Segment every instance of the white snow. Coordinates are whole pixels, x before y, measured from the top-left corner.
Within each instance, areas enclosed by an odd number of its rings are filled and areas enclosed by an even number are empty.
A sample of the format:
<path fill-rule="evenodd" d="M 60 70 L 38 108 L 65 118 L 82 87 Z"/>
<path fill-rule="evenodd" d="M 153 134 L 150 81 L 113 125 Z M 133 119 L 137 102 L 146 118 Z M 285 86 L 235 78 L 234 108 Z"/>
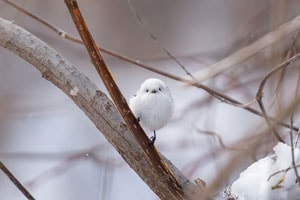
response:
<path fill-rule="evenodd" d="M 232 184 L 231 189 L 232 194 L 237 195 L 239 200 L 283 200 L 295 200 L 300 199 L 300 186 L 296 182 L 296 177 L 294 169 L 292 166 L 292 160 L 291 147 L 286 144 L 282 143 L 278 143 L 273 149 L 276 155 L 269 156 L 261 159 L 254 163 L 241 173 L 239 178 Z M 294 149 L 295 155 L 295 161 L 296 165 L 300 163 L 300 150 L 296 148 Z M 287 170 L 284 172 L 281 170 Z M 300 170 L 297 171 L 300 173 Z M 276 173 L 276 175 L 272 174 Z M 291 168 L 288 170 L 286 169 Z"/>
<path fill-rule="evenodd" d="M 71 96 L 76 96 L 78 93 L 79 89 L 75 86 L 75 87 L 71 89 L 69 93 L 70 93 Z"/>

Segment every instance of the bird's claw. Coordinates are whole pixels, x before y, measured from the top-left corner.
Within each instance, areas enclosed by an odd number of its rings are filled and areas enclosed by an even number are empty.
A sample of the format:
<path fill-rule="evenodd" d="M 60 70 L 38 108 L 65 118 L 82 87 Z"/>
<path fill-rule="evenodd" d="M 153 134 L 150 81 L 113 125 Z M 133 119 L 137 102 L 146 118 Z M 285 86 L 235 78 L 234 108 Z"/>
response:
<path fill-rule="evenodd" d="M 154 137 L 153 135 L 150 139 L 149 143 L 150 145 L 154 145 L 154 143 L 156 139 L 155 135 Z"/>

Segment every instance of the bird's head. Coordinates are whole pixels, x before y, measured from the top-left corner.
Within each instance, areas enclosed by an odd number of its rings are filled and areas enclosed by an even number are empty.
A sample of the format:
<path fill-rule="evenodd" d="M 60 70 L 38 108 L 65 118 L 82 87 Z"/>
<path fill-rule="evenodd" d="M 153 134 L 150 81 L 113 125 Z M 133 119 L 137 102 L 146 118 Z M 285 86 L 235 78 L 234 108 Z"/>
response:
<path fill-rule="evenodd" d="M 146 80 L 142 83 L 142 84 L 139 90 L 139 93 L 142 94 L 146 94 L 146 93 L 150 94 L 163 93 L 168 91 L 168 89 L 165 83 L 162 81 L 158 79 L 154 78 L 150 78 Z"/>

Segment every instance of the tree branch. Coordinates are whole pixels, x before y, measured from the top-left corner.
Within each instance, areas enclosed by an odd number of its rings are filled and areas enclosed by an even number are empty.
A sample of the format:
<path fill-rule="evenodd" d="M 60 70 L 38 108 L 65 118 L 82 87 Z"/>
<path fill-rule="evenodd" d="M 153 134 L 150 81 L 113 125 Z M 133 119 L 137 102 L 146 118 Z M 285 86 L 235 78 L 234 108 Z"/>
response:
<path fill-rule="evenodd" d="M 196 81 L 192 75 L 186 68 L 171 52 L 160 42 L 158 38 L 150 29 L 142 19 L 142 18 L 137 11 L 133 5 L 131 1 L 132 0 L 128 0 L 128 4 L 131 10 L 138 22 L 144 30 L 150 37 L 153 41 L 155 41 L 158 46 L 169 56 L 169 58 L 173 60 L 186 74 L 188 76 L 194 81 Z"/>
<path fill-rule="evenodd" d="M 128 128 L 114 105 L 105 94 L 96 87 L 85 75 L 80 72 L 68 61 L 53 49 L 45 43 L 25 30 L 10 22 L 0 18 L 0 45 L 16 54 L 31 64 L 40 71 L 43 77 L 51 82 L 59 88 L 74 101 L 74 102 L 90 119 L 120 154 L 123 158 L 160 198 L 165 199 L 179 199 L 183 196 L 176 196 L 170 191 L 168 183 L 169 179 L 168 174 L 163 175 L 152 168 L 157 168 L 150 162 L 147 154 L 145 154 L 144 150 L 131 134 Z M 173 175 L 180 186 L 181 191 L 186 195 L 190 194 L 194 188 L 194 184 L 189 181 L 181 172 L 166 159 L 162 157 L 162 162 Z M 74 90 L 79 92 L 73 93 Z"/>
<path fill-rule="evenodd" d="M 279 40 L 283 37 L 287 35 L 300 28 L 300 15 L 282 25 L 275 30 L 267 34 L 251 44 L 235 52 L 231 55 L 214 64 L 194 73 L 193 74 L 199 83 L 200 82 L 207 80 L 212 77 L 217 75 L 231 68 L 236 67 L 238 63 L 242 62 L 254 55 L 258 52 L 271 45 Z M 193 80 L 190 81 L 193 82 Z"/>
<path fill-rule="evenodd" d="M 256 94 L 256 99 L 261 109 L 266 122 L 270 129 L 274 134 L 274 135 L 280 142 L 284 142 L 282 138 L 280 136 L 278 132 L 272 123 L 266 111 L 262 101 L 263 94 L 263 90 L 267 80 L 275 73 L 281 69 L 286 67 L 291 63 L 295 61 L 300 56 L 300 52 L 292 57 L 286 60 L 280 64 L 276 66 L 265 75 L 262 80 L 259 86 L 258 90 Z"/>
<path fill-rule="evenodd" d="M 0 160 L 0 168 L 3 172 L 13 183 L 23 194 L 28 200 L 34 200 L 34 198 L 30 193 L 18 180 L 9 170 Z"/>

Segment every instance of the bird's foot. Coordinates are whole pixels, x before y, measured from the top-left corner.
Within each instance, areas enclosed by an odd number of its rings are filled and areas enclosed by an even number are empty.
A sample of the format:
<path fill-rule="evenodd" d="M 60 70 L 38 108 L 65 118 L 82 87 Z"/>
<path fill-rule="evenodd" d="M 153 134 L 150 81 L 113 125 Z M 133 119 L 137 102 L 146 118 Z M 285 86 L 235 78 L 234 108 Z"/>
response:
<path fill-rule="evenodd" d="M 136 118 L 137 122 L 139 123 L 140 121 L 140 117 Z"/>
<path fill-rule="evenodd" d="M 153 135 L 150 139 L 149 143 L 150 145 L 154 145 L 154 143 L 156 139 L 155 135 L 154 137 Z"/>

